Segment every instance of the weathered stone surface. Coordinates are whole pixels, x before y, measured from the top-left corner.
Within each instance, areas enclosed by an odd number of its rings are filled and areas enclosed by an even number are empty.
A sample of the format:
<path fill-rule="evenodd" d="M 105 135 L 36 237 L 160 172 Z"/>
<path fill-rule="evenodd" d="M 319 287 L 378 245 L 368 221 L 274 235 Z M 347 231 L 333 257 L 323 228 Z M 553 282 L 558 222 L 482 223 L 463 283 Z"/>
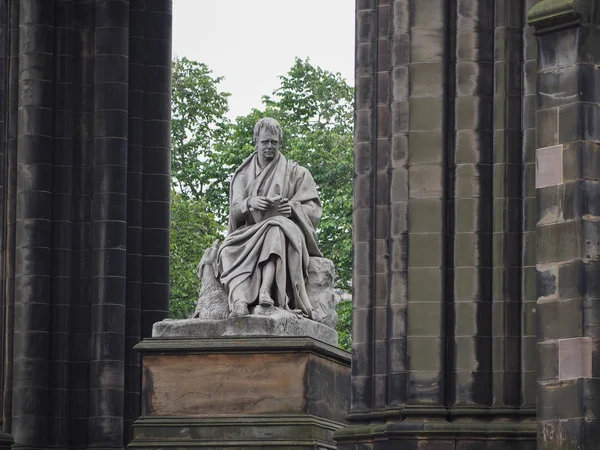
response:
<path fill-rule="evenodd" d="M 331 260 L 324 258 L 312 257 L 309 262 L 308 269 L 308 277 L 306 287 L 308 296 L 311 302 L 313 309 L 313 320 L 320 322 L 334 329 L 338 321 L 338 317 L 335 307 L 334 289 L 335 271 L 334 265 Z"/>
<path fill-rule="evenodd" d="M 342 427 L 347 412 L 350 375 L 350 360 L 347 352 L 309 338 L 264 337 L 238 338 L 212 339 L 146 339 L 135 348 L 142 354 L 142 416 L 134 425 L 134 440 L 128 447 L 138 449 L 191 448 L 229 449 L 233 448 L 314 449 L 334 449 L 333 432 Z"/>
<path fill-rule="evenodd" d="M 536 243 L 536 257 L 538 277 L 538 300 L 536 305 L 538 354 L 538 393 L 537 397 L 538 449 L 570 448 L 595 449 L 600 446 L 600 431 L 588 432 L 600 429 L 597 408 L 600 391 L 594 359 L 600 346 L 594 338 L 597 334 L 598 303 L 593 292 L 597 277 L 595 263 L 600 257 L 600 234 L 595 150 L 598 140 L 598 113 L 596 89 L 596 69 L 600 56 L 597 51 L 590 51 L 592 45 L 598 48 L 598 30 L 588 13 L 596 9 L 594 1 L 543 0 L 530 11 L 529 20 L 536 29 L 539 47 L 538 74 L 538 118 L 542 117 L 557 128 L 556 146 L 545 150 L 542 130 L 538 119 L 537 179 L 537 201 L 538 205 Z"/>
<path fill-rule="evenodd" d="M 336 331 L 328 326 L 300 316 L 291 312 L 287 312 L 277 308 L 270 308 L 256 307 L 254 314 L 220 320 L 202 319 L 172 320 L 167 319 L 154 324 L 152 337 L 171 338 L 175 337 L 198 338 L 204 339 L 211 338 L 240 336 L 244 337 L 257 336 L 301 336 L 310 337 L 332 345 L 338 345 L 338 336 Z"/>
<path fill-rule="evenodd" d="M 264 117 L 255 124 L 253 138 L 257 150 L 241 164 L 232 176 L 230 196 L 230 212 L 227 234 L 217 252 L 216 277 L 226 292 L 232 317 L 251 315 L 254 305 L 277 306 L 286 309 L 299 310 L 307 317 L 312 318 L 312 303 L 307 293 L 304 268 L 309 256 L 322 256 L 317 244 L 316 228 L 322 213 L 317 187 L 307 169 L 286 159 L 280 150 L 283 140 L 283 132 L 279 123 L 274 118 Z"/>
<path fill-rule="evenodd" d="M 186 354 L 184 355 L 145 355 L 144 360 L 144 380 L 145 394 L 151 397 L 145 415 L 186 417 L 237 414 L 300 413 L 304 406 L 304 385 L 299 379 L 306 370 L 308 362 L 308 355 L 282 354 L 250 354 L 238 355 L 208 354 L 202 355 Z"/>

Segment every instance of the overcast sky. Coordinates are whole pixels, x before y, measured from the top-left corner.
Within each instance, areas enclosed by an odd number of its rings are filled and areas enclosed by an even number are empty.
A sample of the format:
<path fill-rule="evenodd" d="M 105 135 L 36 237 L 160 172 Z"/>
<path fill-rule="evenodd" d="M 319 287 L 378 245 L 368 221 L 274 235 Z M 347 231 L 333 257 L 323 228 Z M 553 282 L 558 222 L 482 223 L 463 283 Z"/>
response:
<path fill-rule="evenodd" d="M 260 108 L 262 95 L 271 94 L 279 85 L 278 76 L 286 73 L 292 65 L 296 56 L 303 58 L 310 57 L 312 63 L 332 72 L 340 72 L 350 84 L 354 85 L 354 0 L 173 0 L 173 54 L 206 63 L 216 76 L 224 76 L 225 80 L 221 84 L 222 90 L 232 94 L 229 100 L 231 118 L 248 113 L 253 107 Z"/>

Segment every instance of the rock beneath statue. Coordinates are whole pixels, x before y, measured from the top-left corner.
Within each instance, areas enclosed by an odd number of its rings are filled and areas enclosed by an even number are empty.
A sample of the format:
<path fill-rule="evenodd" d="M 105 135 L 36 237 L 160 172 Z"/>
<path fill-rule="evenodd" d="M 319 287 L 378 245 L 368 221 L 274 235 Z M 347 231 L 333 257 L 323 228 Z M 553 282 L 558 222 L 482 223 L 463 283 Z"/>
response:
<path fill-rule="evenodd" d="M 335 270 L 333 262 L 327 258 L 311 257 L 309 261 L 308 270 L 308 277 L 306 285 L 307 293 L 313 308 L 313 320 L 324 324 L 334 329 L 338 321 L 338 316 L 336 310 L 336 305 L 334 288 Z"/>
<path fill-rule="evenodd" d="M 309 337 L 337 347 L 338 335 L 334 329 L 324 324 L 300 316 L 293 312 L 274 307 L 265 308 L 257 306 L 253 314 L 245 316 L 227 318 L 222 320 L 200 319 L 165 320 L 155 323 L 153 327 L 152 337 L 159 338 L 192 338 L 207 339 L 225 337 L 287 336 Z"/>

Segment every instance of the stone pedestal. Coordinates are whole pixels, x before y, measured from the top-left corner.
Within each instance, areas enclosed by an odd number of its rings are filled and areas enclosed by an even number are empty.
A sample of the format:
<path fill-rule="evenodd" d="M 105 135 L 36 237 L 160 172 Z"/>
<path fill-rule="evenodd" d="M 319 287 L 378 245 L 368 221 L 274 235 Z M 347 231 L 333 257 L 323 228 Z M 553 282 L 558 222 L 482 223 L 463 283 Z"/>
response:
<path fill-rule="evenodd" d="M 332 434 L 344 425 L 350 386 L 350 360 L 348 352 L 308 337 L 238 337 L 207 339 L 153 338 L 144 340 L 134 348 L 141 353 L 143 368 L 142 416 L 134 424 L 133 437 L 130 448 L 142 449 L 175 448 L 230 449 L 283 448 L 306 449 L 336 449 Z"/>

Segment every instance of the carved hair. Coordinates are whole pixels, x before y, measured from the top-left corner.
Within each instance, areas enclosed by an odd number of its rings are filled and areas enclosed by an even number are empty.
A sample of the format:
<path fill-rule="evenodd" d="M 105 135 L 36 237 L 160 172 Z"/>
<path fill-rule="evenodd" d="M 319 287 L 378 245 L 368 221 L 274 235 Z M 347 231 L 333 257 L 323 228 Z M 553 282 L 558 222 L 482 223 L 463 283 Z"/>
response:
<path fill-rule="evenodd" d="M 278 121 L 270 117 L 266 117 L 261 119 L 256 123 L 254 127 L 253 140 L 253 144 L 257 145 L 256 144 L 261 130 L 266 129 L 272 133 L 276 133 L 278 134 L 280 145 L 283 141 L 283 136 L 282 129 Z"/>

